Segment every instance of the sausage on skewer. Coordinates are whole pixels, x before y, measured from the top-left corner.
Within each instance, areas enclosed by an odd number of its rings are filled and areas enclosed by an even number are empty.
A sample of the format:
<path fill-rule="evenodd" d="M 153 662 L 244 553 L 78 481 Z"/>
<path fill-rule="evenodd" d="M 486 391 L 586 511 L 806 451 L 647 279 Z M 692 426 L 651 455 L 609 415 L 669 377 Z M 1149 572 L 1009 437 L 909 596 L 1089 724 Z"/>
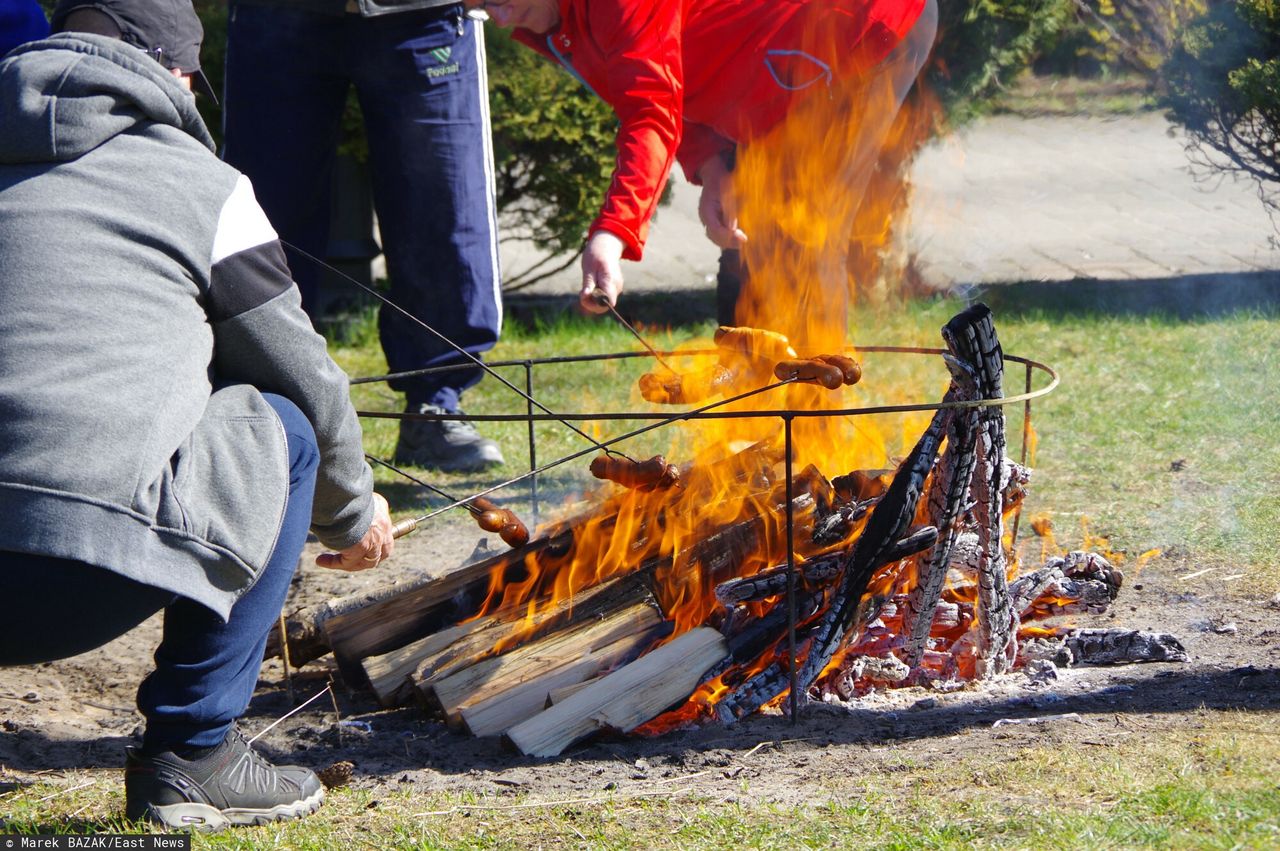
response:
<path fill-rule="evenodd" d="M 645 400 L 657 404 L 693 404 L 722 393 L 733 381 L 734 375 L 727 367 L 715 363 L 710 369 L 680 374 L 674 373 L 666 374 L 646 373 L 639 378 L 640 393 Z"/>
<path fill-rule="evenodd" d="M 590 465 L 590 472 L 597 478 L 613 481 L 625 487 L 643 491 L 667 488 L 679 484 L 679 471 L 676 466 L 665 461 L 663 455 L 656 455 L 644 461 L 639 462 L 626 458 L 601 455 L 594 458 Z"/>
<path fill-rule="evenodd" d="M 488 532 L 497 532 L 502 540 L 513 548 L 519 548 L 528 543 L 529 537 L 528 529 L 510 509 L 501 507 L 481 495 L 471 500 L 470 504 L 479 511 L 474 515 L 480 528 Z"/>
<path fill-rule="evenodd" d="M 828 389 L 836 389 L 844 384 L 844 375 L 839 367 L 816 359 L 807 360 L 783 360 L 777 363 L 774 369 L 774 375 L 780 380 L 794 379 L 801 382 L 819 384 Z"/>

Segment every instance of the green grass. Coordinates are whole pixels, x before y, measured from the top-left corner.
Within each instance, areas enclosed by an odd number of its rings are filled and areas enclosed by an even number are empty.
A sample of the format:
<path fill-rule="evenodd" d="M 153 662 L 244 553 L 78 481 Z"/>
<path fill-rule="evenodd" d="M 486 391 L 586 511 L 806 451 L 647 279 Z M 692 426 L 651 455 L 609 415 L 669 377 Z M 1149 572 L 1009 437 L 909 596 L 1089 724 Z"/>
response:
<path fill-rule="evenodd" d="M 827 790 L 808 804 L 790 806 L 752 800 L 750 782 L 725 783 L 721 791 L 696 793 L 678 781 L 625 794 L 483 796 L 417 792 L 410 789 L 342 789 L 332 793 L 319 815 L 300 822 L 195 837 L 194 848 L 342 849 L 347 848 L 821 848 L 876 847 L 901 849 L 1027 848 L 1072 850 L 1082 848 L 1269 848 L 1280 844 L 1280 797 L 1274 773 L 1280 759 L 1278 719 L 1263 712 L 1195 712 L 1192 729 L 1170 727 L 1145 737 L 1114 738 L 1101 731 L 1089 745 L 1033 744 L 1001 749 L 979 735 L 973 747 L 943 759 L 902 759 L 890 765 L 855 759 L 861 749 L 847 749 L 838 769 L 826 773 Z M 20 833 L 139 830 L 111 816 L 122 808 L 115 772 L 83 772 L 54 783 L 28 787 L 0 798 L 8 817 L 3 829 Z M 56 792 L 87 782 L 93 786 L 64 795 Z"/>
<path fill-rule="evenodd" d="M 1080 545 L 1086 520 L 1090 532 L 1107 536 L 1116 550 L 1135 555 L 1155 548 L 1190 565 L 1248 570 L 1269 590 L 1280 589 L 1280 556 L 1273 542 L 1280 520 L 1280 421 L 1280 325 L 1274 314 L 1246 309 L 1211 318 L 1183 319 L 1148 313 L 1101 314 L 1044 306 L 996 308 L 997 328 L 1006 351 L 1048 364 L 1060 373 L 1062 383 L 1052 394 L 1033 402 L 1034 476 L 1026 514 L 1048 514 L 1063 545 Z M 534 396 L 553 411 L 645 410 L 634 389 L 635 378 L 652 365 L 647 358 L 579 364 L 534 367 Z M 488 358 L 494 361 L 635 350 L 637 344 L 616 322 L 564 314 L 548 319 L 509 321 L 502 341 Z M 854 320 L 856 344 L 940 347 L 939 327 L 964 305 L 953 299 L 866 309 Z M 868 354 L 856 404 L 937 401 L 946 385 L 939 359 Z M 428 480 L 464 494 L 529 469 L 525 423 L 482 424 L 509 458 L 506 467 L 485 478 L 431 474 Z M 491 377 L 486 379 L 465 397 L 468 412 L 522 414 L 526 402 Z M 589 443 L 559 423 L 537 425 L 537 455 L 540 465 L 586 448 Z M 359 345 L 335 345 L 335 357 L 353 375 L 378 375 L 386 368 L 372 334 L 362 336 Z M 876 426 L 891 436 L 887 455 L 901 456 L 919 431 L 924 415 L 877 415 Z M 708 338 L 714 327 L 710 320 L 644 330 L 659 349 Z M 354 387 L 357 408 L 399 411 L 400 399 L 381 384 Z M 396 421 L 365 419 L 367 449 L 388 458 L 394 445 Z M 398 511 L 417 511 L 420 489 L 400 489 L 394 472 L 378 472 Z M 587 456 L 544 475 L 546 487 L 585 481 Z M 645 424 L 629 421 L 581 424 L 582 429 L 600 440 Z M 623 446 L 638 455 L 665 450 L 667 436 L 660 430 Z M 1011 455 L 1018 456 L 1022 426 L 1022 405 L 1006 407 Z M 1024 368 L 1009 364 L 1006 394 L 1022 392 Z M 524 368 L 509 367 L 502 374 L 523 389 Z M 1032 386 L 1043 387 L 1048 381 L 1037 371 Z"/>
<path fill-rule="evenodd" d="M 1028 72 L 1021 75 L 995 99 L 991 110 L 997 113 L 1008 113 L 1028 117 L 1074 115 L 1107 117 L 1157 109 L 1157 96 L 1151 81 L 1138 75 L 1111 77 L 1088 78 L 1052 75 L 1040 76 Z"/>
<path fill-rule="evenodd" d="M 754 798 L 748 781 L 699 792 L 671 782 L 669 796 L 631 797 L 595 792 L 575 802 L 532 806 L 564 795 L 468 796 L 387 788 L 336 791 L 320 815 L 301 822 L 197 838 L 197 848 L 810 848 L 814 847 L 955 848 L 1280 848 L 1280 720 L 1273 713 L 1200 711 L 1169 715 L 1140 734 L 1113 736 L 1101 731 L 1089 746 L 1029 738 L 1025 746 L 992 745 L 986 732 L 974 732 L 971 747 L 939 743 L 945 758 L 931 759 L 917 746 L 891 768 L 849 747 L 806 806 L 770 805 Z M 1280 324 L 1273 312 L 1245 310 L 1186 320 L 1145 312 L 1101 313 L 1047 302 L 996 308 L 997 325 L 1005 351 L 1047 363 L 1061 374 L 1061 387 L 1032 406 L 1037 444 L 1028 513 L 1049 513 L 1062 544 L 1079 545 L 1082 519 L 1131 557 L 1155 546 L 1191 567 L 1219 566 L 1249 573 L 1253 598 L 1280 586 L 1280 558 L 1272 541 L 1280 520 L 1280 425 L 1274 413 L 1280 406 Z M 116 771 L 73 772 L 37 785 L 0 792 L 0 828 L 20 832 L 121 830 L 122 795 Z M 545 322 L 512 320 L 492 360 L 634 349 L 632 339 L 614 322 L 563 316 Z M 647 364 L 637 361 L 537 369 L 537 397 L 557 411 L 632 405 L 632 380 Z M 858 317 L 856 343 L 937 347 L 939 328 L 963 305 L 936 300 L 865 311 Z M 942 374 L 932 359 L 867 357 L 864 381 L 868 401 L 908 393 L 927 401 L 940 395 Z M 385 368 L 373 336 L 357 330 L 334 353 L 351 374 L 377 374 Z M 466 398 L 472 412 L 520 412 L 524 403 L 490 378 Z M 539 458 L 550 459 L 585 445 L 559 425 L 539 427 Z M 691 321 L 648 333 L 662 348 L 709 335 L 710 321 Z M 493 429 L 508 455 L 507 476 L 521 471 L 524 425 Z M 355 393 L 360 408 L 398 410 L 398 397 L 376 386 L 360 386 Z M 369 451 L 390 454 L 395 423 L 368 420 Z M 431 480 L 460 490 L 489 479 L 431 476 Z M 415 511 L 420 492 L 397 490 L 399 512 Z M 1021 429 L 1021 405 L 1008 409 L 1012 452 Z M 1021 369 L 1010 367 L 1007 393 L 1021 389 Z M 601 436 L 623 426 L 605 423 Z M 889 452 L 902 452 L 910 434 Z"/>

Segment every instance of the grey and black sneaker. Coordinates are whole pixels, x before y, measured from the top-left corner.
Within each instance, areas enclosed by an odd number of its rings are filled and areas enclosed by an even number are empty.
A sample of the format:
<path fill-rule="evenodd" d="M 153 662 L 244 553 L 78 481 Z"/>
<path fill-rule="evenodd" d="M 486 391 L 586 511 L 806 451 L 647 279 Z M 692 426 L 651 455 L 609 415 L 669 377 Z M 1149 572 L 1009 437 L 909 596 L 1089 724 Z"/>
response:
<path fill-rule="evenodd" d="M 219 830 L 230 825 L 251 825 L 301 817 L 315 811 L 324 799 L 324 788 L 312 770 L 297 766 L 275 766 L 257 753 L 234 726 L 223 743 L 202 757 L 187 760 L 170 751 L 148 756 L 136 748 L 127 749 L 125 773 L 126 815 L 130 820 L 148 819 L 171 829 Z"/>
<path fill-rule="evenodd" d="M 472 423 L 464 421 L 434 421 L 402 420 L 394 457 L 397 463 L 408 464 L 450 472 L 477 472 L 503 463 L 504 458 L 497 444 L 479 434 Z M 406 409 L 410 413 L 441 414 L 450 413 L 441 408 L 426 403 Z"/>

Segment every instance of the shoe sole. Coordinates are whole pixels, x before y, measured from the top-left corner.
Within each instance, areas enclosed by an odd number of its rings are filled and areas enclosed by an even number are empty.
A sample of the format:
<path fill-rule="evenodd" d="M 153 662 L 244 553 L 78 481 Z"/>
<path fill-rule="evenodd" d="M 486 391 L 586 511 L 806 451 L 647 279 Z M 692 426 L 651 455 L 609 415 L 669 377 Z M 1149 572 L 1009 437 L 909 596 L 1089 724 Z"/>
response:
<path fill-rule="evenodd" d="M 172 830 L 219 831 L 231 826 L 262 825 L 277 821 L 300 818 L 315 812 L 324 800 L 324 790 L 320 789 L 307 798 L 265 809 L 255 808 L 231 808 L 220 810 L 210 805 L 190 802 L 169 805 L 148 807 L 147 818 Z"/>

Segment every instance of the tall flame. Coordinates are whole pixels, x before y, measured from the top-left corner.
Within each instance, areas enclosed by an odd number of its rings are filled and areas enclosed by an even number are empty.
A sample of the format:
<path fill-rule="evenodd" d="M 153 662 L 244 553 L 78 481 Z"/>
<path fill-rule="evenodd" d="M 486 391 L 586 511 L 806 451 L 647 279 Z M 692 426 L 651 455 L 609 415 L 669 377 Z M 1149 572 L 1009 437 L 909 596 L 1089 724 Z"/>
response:
<path fill-rule="evenodd" d="M 797 102 L 785 121 L 740 149 L 733 177 L 734 205 L 749 239 L 742 252 L 749 277 L 737 306 L 736 323 L 785 333 L 800 356 L 857 352 L 849 339 L 850 314 L 857 302 L 897 280 L 884 263 L 910 199 L 905 168 L 937 124 L 937 101 L 921 92 L 902 105 L 901 56 L 867 74 L 838 80 Z M 714 585 L 787 561 L 787 500 L 781 468 L 784 446 L 782 417 L 697 419 L 670 427 L 666 457 L 685 465 L 681 486 L 659 491 L 609 489 L 588 517 L 574 520 L 573 544 L 563 552 L 537 551 L 525 557 L 526 580 L 504 584 L 498 570 L 483 611 L 522 606 L 531 617 L 597 582 L 651 568 L 664 614 L 676 623 L 675 635 L 708 621 L 717 612 Z M 800 475 L 810 465 L 827 477 L 892 465 L 892 455 L 918 437 L 929 417 L 926 413 L 898 417 L 888 432 L 866 417 L 796 417 L 792 424 L 794 499 L 820 478 Z M 792 384 L 726 406 L 725 410 L 828 411 L 867 403 L 862 385 L 835 391 L 804 384 Z M 812 544 L 813 505 L 821 496 L 796 502 L 794 545 L 801 560 L 841 546 Z M 866 376 L 882 403 L 926 401 L 933 388 L 925 381 L 893 388 Z M 693 373 L 710 367 L 712 355 L 686 354 L 670 359 L 677 371 Z M 720 679 L 704 687 L 693 704 L 712 704 L 727 686 Z M 708 341 L 697 341 L 696 348 L 715 350 Z M 845 546 L 861 530 L 849 529 Z"/>

